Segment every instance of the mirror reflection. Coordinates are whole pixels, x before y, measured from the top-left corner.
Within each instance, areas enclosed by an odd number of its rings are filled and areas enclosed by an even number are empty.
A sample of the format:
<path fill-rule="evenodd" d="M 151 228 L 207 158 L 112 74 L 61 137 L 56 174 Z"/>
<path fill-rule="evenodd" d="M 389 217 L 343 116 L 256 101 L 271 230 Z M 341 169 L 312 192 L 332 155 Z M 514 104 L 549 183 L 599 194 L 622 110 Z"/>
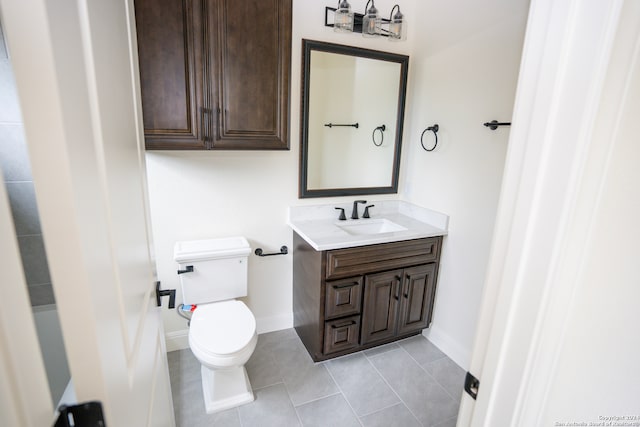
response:
<path fill-rule="evenodd" d="M 304 78 L 300 191 L 300 197 L 317 197 L 343 195 L 397 193 L 397 185 L 408 61 L 406 56 L 314 41 L 303 40 L 303 62 Z"/>

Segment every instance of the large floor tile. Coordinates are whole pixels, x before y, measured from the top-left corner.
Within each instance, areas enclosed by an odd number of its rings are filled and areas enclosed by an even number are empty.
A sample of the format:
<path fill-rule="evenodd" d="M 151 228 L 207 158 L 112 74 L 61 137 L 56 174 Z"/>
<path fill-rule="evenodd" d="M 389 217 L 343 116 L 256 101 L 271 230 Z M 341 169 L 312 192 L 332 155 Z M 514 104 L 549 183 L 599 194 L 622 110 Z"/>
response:
<path fill-rule="evenodd" d="M 458 402 L 451 398 L 447 392 L 404 350 L 400 349 L 386 353 L 370 358 L 372 363 L 398 395 L 405 404 L 424 426 L 431 426 L 455 416 L 458 410 Z"/>
<path fill-rule="evenodd" d="M 394 342 L 386 344 L 380 346 L 374 347 L 364 351 L 363 352 L 367 357 L 372 356 L 397 349 L 400 348 L 398 344 Z"/>
<path fill-rule="evenodd" d="M 362 425 L 366 427 L 421 427 L 420 423 L 413 415 L 404 404 L 400 403 L 391 407 L 383 409 L 379 411 L 360 418 Z"/>
<path fill-rule="evenodd" d="M 248 427 L 278 427 L 301 426 L 298 417 L 285 388 L 283 384 L 280 384 L 254 391 L 255 397 L 254 402 L 238 407 L 238 411 L 242 425 Z"/>
<path fill-rule="evenodd" d="M 254 390 L 283 382 L 278 364 L 269 345 L 265 341 L 262 335 L 260 335 L 258 341 L 255 351 L 246 365 L 247 372 L 251 385 Z"/>
<path fill-rule="evenodd" d="M 360 353 L 336 359 L 327 363 L 327 367 L 351 406 L 358 416 L 365 415 L 386 407 L 391 406 L 399 402 L 397 395 L 394 392 L 387 384 L 365 356 Z"/>
<path fill-rule="evenodd" d="M 432 427 L 456 427 L 457 425 L 457 417 L 453 417 L 449 419 L 437 424 L 434 426 Z"/>
<path fill-rule="evenodd" d="M 207 414 L 203 412 L 188 412 L 176 413 L 176 423 L 177 427 L 242 427 L 237 409 L 234 408 L 229 410 L 213 414 Z"/>
<path fill-rule="evenodd" d="M 337 394 L 299 406 L 296 409 L 304 427 L 359 427 L 360 425 L 357 418 L 342 395 Z"/>
<path fill-rule="evenodd" d="M 405 350 L 421 365 L 446 357 L 446 355 L 422 335 L 418 335 L 398 342 L 399 345 Z"/>
<path fill-rule="evenodd" d="M 449 358 L 446 357 L 430 363 L 423 366 L 438 383 L 456 400 L 460 400 L 463 392 L 465 375 L 465 371 Z"/>
<path fill-rule="evenodd" d="M 254 389 L 255 402 L 208 416 L 205 411 L 201 385 L 200 364 L 189 349 L 167 353 L 177 425 L 187 427 L 213 426 L 236 427 L 326 426 L 405 427 L 455 427 L 463 371 L 421 336 L 320 363 L 313 362 L 293 329 L 260 335 L 254 354 L 246 366 Z"/>
<path fill-rule="evenodd" d="M 281 341 L 273 346 L 274 356 L 278 363 L 280 371 L 287 389 L 294 405 L 296 406 L 337 393 L 339 390 L 326 368 L 323 364 L 315 364 L 306 351 L 299 339 L 295 338 Z"/>

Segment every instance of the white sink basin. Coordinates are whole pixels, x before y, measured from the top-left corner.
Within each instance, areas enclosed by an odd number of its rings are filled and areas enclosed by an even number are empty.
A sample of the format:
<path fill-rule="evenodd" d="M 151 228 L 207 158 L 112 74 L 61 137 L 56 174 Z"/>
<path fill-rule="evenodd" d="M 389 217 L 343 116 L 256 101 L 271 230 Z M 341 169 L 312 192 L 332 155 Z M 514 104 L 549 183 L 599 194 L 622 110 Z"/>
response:
<path fill-rule="evenodd" d="M 339 228 L 352 235 L 372 235 L 393 232 L 404 231 L 408 229 L 404 227 L 386 219 L 362 219 L 358 220 L 354 220 L 353 222 L 341 224 L 341 223 L 336 224 Z"/>

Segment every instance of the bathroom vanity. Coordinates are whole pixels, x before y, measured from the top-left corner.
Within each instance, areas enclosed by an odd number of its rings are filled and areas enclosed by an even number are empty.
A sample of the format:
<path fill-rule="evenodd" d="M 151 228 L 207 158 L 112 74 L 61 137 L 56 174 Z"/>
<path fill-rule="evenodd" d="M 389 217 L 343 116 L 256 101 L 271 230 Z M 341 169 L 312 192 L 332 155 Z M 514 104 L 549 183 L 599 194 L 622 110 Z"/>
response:
<path fill-rule="evenodd" d="M 446 233 L 448 218 L 442 214 L 397 201 L 376 202 L 378 214 L 367 219 L 339 221 L 334 217 L 324 217 L 323 213 L 332 211 L 334 206 L 291 208 L 289 225 L 293 228 L 293 298 L 294 326 L 300 338 L 314 361 L 320 361 L 368 348 L 417 334 L 429 326 L 434 302 L 443 237 Z"/>

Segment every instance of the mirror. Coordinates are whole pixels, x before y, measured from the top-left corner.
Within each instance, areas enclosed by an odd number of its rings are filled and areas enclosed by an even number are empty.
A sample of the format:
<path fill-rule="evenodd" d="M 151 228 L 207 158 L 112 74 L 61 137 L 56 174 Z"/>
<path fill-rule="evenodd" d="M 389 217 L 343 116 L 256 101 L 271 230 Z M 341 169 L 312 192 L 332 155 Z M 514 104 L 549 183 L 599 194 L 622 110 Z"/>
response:
<path fill-rule="evenodd" d="M 303 86 L 302 101 L 300 182 L 299 193 L 300 198 L 397 193 L 409 56 L 316 41 L 303 40 Z"/>

